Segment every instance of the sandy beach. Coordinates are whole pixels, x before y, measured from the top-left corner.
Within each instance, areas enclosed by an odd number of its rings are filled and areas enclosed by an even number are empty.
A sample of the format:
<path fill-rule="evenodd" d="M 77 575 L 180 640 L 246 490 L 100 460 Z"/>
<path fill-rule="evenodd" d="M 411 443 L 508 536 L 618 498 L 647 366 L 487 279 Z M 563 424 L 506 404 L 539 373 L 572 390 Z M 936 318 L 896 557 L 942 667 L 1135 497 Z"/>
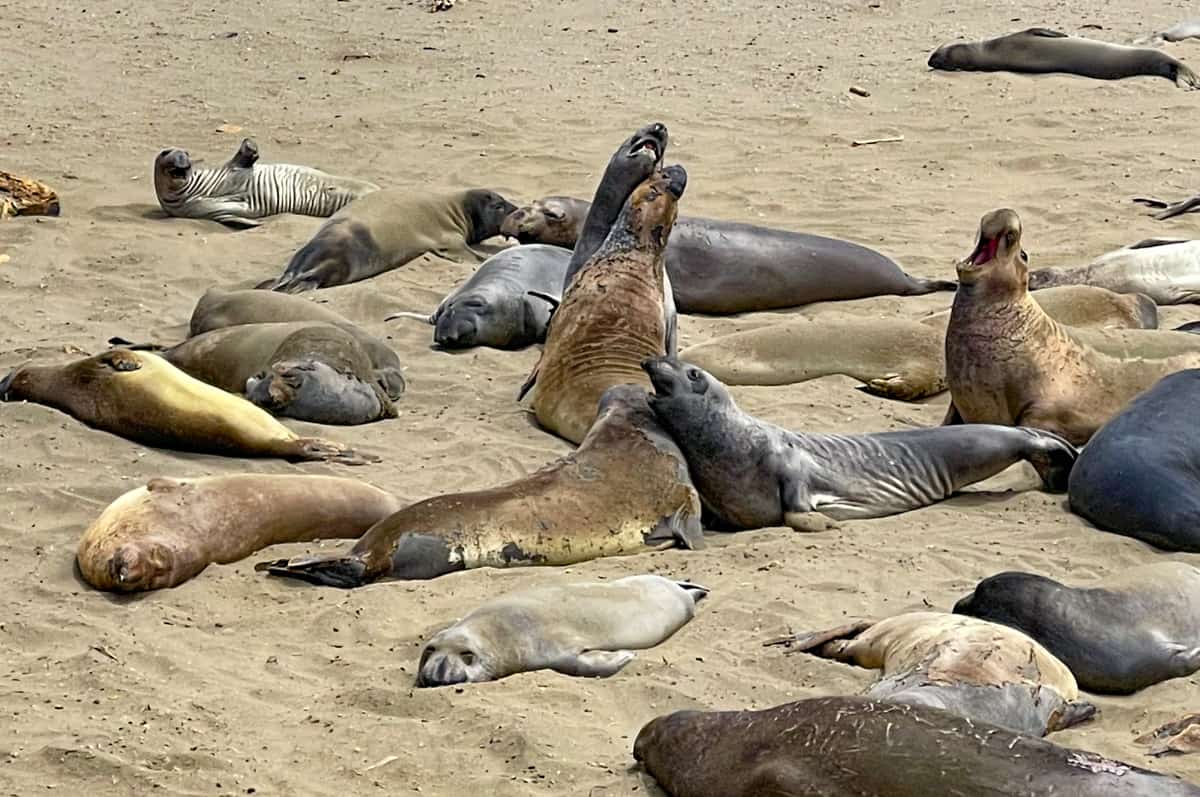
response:
<path fill-rule="evenodd" d="M 1005 205 L 1020 212 L 1032 266 L 1071 265 L 1144 237 L 1193 237 L 1196 216 L 1158 223 L 1129 201 L 1135 195 L 1182 197 L 1198 189 L 1193 141 L 1197 96 L 1154 77 L 1107 83 L 1074 77 L 933 73 L 924 64 L 936 45 L 1043 26 L 1124 44 L 1190 16 L 1188 2 L 962 3 L 887 0 L 736 5 L 705 0 L 618 4 L 464 0 L 436 15 L 414 0 L 385 3 L 283 0 L 261 5 L 0 2 L 7 124 L 0 126 L 0 168 L 46 181 L 60 192 L 62 217 L 0 221 L 0 375 L 30 359 L 59 362 L 105 349 L 108 337 L 179 341 L 196 300 L 211 284 L 245 287 L 277 274 L 322 220 L 288 215 L 241 233 L 207 222 L 164 218 L 154 199 L 151 165 L 160 149 L 177 145 L 210 166 L 228 159 L 244 135 L 256 138 L 264 161 L 299 163 L 412 191 L 489 187 L 519 203 L 552 193 L 590 197 L 610 152 L 640 124 L 662 120 L 671 132 L 667 163 L 683 163 L 691 178 L 679 211 L 852 239 L 893 257 L 915 276 L 953 279 L 953 261 L 970 251 L 981 214 Z M 875 673 L 761 646 L 776 635 L 925 607 L 947 610 L 981 578 L 1011 568 L 1076 583 L 1165 557 L 1200 564 L 1200 556 L 1162 553 L 1133 540 L 1097 531 L 1066 510 L 1066 497 L 1039 492 L 1033 468 L 1019 465 L 945 503 L 810 536 L 784 529 L 711 536 L 705 551 L 664 551 L 556 569 L 475 570 L 421 583 L 383 583 L 348 592 L 271 579 L 253 569 L 254 561 L 349 546 L 343 541 L 278 547 L 234 565 L 215 566 L 178 588 L 125 598 L 93 591 L 74 572 L 78 536 L 111 500 L 154 477 L 248 472 L 333 474 L 361 478 L 409 500 L 494 485 L 527 474 L 570 449 L 538 428 L 514 397 L 538 350 L 437 352 L 428 325 L 382 319 L 395 310 L 429 312 L 474 266 L 427 257 L 373 280 L 318 292 L 317 298 L 391 343 L 403 361 L 408 387 L 395 420 L 344 429 L 286 422 L 383 458 L 367 468 L 211 457 L 144 448 L 34 404 L 0 404 L 0 555 L 7 605 L 0 622 L 0 794 L 25 795 L 662 794 L 632 762 L 632 739 L 647 720 L 677 708 L 764 708 L 802 697 L 859 692 Z M 421 642 L 494 594 L 522 587 L 647 572 L 698 582 L 713 589 L 692 623 L 609 680 L 585 680 L 542 671 L 464 688 L 413 689 Z M 832 377 L 784 387 L 733 388 L 735 399 L 750 413 L 799 431 L 881 431 L 939 424 L 949 396 L 907 405 L 864 394 L 850 378 Z M 1200 676 L 1164 682 L 1130 697 L 1096 697 L 1099 719 L 1050 738 L 1139 765 L 1200 780 L 1200 756 L 1153 758 L 1133 738 L 1200 705 Z M 915 318 L 950 306 L 950 292 L 917 297 L 885 297 L 734 317 L 680 317 L 682 346 L 788 315 L 837 312 Z M 1200 319 L 1200 306 L 1160 308 L 1163 328 Z M 1167 45 L 1166 50 L 1200 68 L 1200 42 Z M 903 142 L 851 147 L 852 140 L 903 135 Z"/>

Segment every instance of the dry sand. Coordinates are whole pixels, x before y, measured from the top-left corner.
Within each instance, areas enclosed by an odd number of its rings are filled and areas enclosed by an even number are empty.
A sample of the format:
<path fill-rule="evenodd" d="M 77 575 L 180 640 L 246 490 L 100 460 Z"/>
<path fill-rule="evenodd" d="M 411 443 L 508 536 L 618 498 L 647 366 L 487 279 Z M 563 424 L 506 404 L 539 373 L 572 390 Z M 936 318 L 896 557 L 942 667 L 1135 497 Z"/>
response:
<path fill-rule="evenodd" d="M 162 147 L 181 146 L 210 163 L 226 160 L 244 133 L 257 137 L 265 160 L 303 163 L 393 186 L 494 187 L 519 200 L 563 192 L 588 197 L 611 150 L 637 125 L 661 119 L 672 132 L 668 161 L 684 163 L 691 177 L 682 211 L 848 237 L 885 251 L 921 277 L 951 277 L 953 260 L 970 250 L 980 214 L 1004 204 L 1020 210 L 1034 266 L 1074 263 L 1145 236 L 1192 234 L 1195 216 L 1159 224 L 1128 201 L 1135 194 L 1183 195 L 1195 188 L 1194 119 L 1199 98 L 1152 77 L 1109 83 L 1062 76 L 954 75 L 927 71 L 927 52 L 954 37 L 982 38 L 1038 24 L 1121 42 L 1188 17 L 1189 3 L 1041 2 L 552 3 L 527 0 L 461 0 L 449 13 L 427 14 L 422 4 L 280 0 L 269 4 L 48 2 L 0 2 L 4 110 L 0 167 L 48 181 L 61 191 L 63 217 L 0 223 L 0 372 L 32 358 L 66 360 L 77 349 L 96 353 L 110 335 L 178 339 L 196 299 L 210 284 L 244 284 L 275 275 L 321 221 L 291 216 L 236 234 L 211 223 L 161 219 L 152 196 L 151 161 Z M 424 583 L 384 584 L 347 592 L 267 579 L 246 562 L 210 569 L 182 587 L 128 599 L 92 592 L 73 573 L 77 537 L 108 501 L 153 477 L 248 472 L 354 474 L 411 499 L 518 478 L 569 449 L 535 428 L 512 399 L 538 352 L 432 352 L 429 327 L 381 320 L 391 310 L 431 310 L 471 267 L 427 259 L 373 281 L 320 292 L 333 307 L 394 343 L 410 381 L 398 420 L 322 433 L 386 458 L 368 469 L 237 460 L 145 449 L 34 405 L 0 405 L 0 553 L 7 609 L 0 615 L 0 792 L 16 794 L 590 794 L 658 793 L 632 766 L 631 741 L 643 722 L 672 709 L 766 707 L 801 697 L 859 691 L 875 674 L 760 646 L 775 634 L 930 606 L 946 610 L 979 579 L 1002 569 L 1026 569 L 1077 582 L 1166 556 L 1142 544 L 1091 529 L 1020 465 L 968 495 L 916 512 L 811 536 L 778 529 L 717 538 L 705 552 L 663 552 L 554 570 L 474 571 Z M 714 590 L 691 624 L 610 680 L 580 680 L 543 672 L 463 689 L 413 690 L 420 641 L 502 589 L 650 571 L 704 583 Z M 912 406 L 867 396 L 843 377 L 794 386 L 734 390 L 746 410 L 798 430 L 870 431 L 937 424 L 947 397 Z M 1132 738 L 1200 703 L 1200 677 L 1167 681 L 1130 698 L 1099 698 L 1100 720 L 1052 738 L 1167 772 L 1200 778 L 1200 756 L 1150 760 Z M 914 317 L 949 306 L 948 294 L 839 303 L 841 311 Z M 762 320 L 682 317 L 685 346 Z M 1165 308 L 1164 327 L 1200 317 L 1198 307 Z M 903 143 L 851 148 L 851 139 L 898 134 Z M 1200 67 L 1200 43 L 1169 45 L 1184 61 Z M 343 544 L 272 549 L 272 558 Z"/>

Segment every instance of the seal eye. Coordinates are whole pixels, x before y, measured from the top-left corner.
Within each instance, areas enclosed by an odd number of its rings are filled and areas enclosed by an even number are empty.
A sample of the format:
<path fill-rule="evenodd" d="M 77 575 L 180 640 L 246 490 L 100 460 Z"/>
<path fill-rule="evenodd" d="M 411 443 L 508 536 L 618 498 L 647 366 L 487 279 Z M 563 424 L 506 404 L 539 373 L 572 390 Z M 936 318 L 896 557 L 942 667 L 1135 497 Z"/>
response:
<path fill-rule="evenodd" d="M 689 368 L 687 372 L 687 376 L 689 380 L 694 381 L 699 381 L 701 377 L 701 372 L 696 368 Z"/>
<path fill-rule="evenodd" d="M 474 653 L 470 651 L 463 651 L 460 655 L 461 660 L 464 665 L 469 666 L 474 665 L 476 658 Z"/>
<path fill-rule="evenodd" d="M 1016 234 L 1013 230 L 1006 233 L 1005 238 L 1006 245 L 1010 247 L 1016 243 Z"/>

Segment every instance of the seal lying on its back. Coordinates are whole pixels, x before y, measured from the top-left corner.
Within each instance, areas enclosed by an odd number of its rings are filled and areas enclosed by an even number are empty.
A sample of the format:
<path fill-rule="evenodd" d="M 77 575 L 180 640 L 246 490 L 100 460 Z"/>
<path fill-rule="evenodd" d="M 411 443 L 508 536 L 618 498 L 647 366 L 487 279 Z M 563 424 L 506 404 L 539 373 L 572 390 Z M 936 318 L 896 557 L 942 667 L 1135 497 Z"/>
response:
<path fill-rule="evenodd" d="M 1078 462 L 1080 472 L 1070 478 L 1069 496 L 1072 511 L 1105 530 L 1135 538 L 1167 550 L 1200 552 L 1200 437 L 1200 370 L 1191 369 L 1168 375 L 1137 398 L 1096 433 Z"/>
<path fill-rule="evenodd" d="M 977 425 L 955 429 L 940 428 L 858 435 L 798 434 L 754 418 L 738 408 L 724 386 L 703 370 L 662 356 L 643 363 L 656 392 L 649 402 L 688 460 L 690 472 L 707 507 L 724 522 L 741 529 L 787 525 L 801 531 L 824 527 L 816 513 L 837 519 L 878 517 L 913 510 L 945 499 L 963 487 L 996 474 L 1022 459 L 1036 466 L 1048 489 L 1063 490 L 1077 454 L 1073 447 L 1055 435 L 1036 430 Z"/>
<path fill-rule="evenodd" d="M 1091 330 L 1086 333 L 1058 324 L 1043 311 L 1028 292 L 1027 255 L 1021 250 L 1021 222 L 1014 210 L 1000 209 L 983 216 L 973 253 L 957 264 L 959 281 L 946 337 L 947 376 L 952 399 L 946 422 L 993 423 L 1034 427 L 1054 432 L 1081 446 L 1094 432 L 1138 394 L 1166 374 L 1200 364 L 1200 354 L 1194 336 L 1144 330 Z M 1097 336 L 1111 339 L 1104 347 L 1090 344 Z"/>
<path fill-rule="evenodd" d="M 316 423 L 347 425 L 366 423 L 396 416 L 393 398 L 384 390 L 384 381 L 375 371 L 370 359 L 353 335 L 340 326 L 316 321 L 238 325 L 203 333 L 161 352 L 164 359 L 194 377 L 233 393 L 241 394 L 273 414 Z"/>
<path fill-rule="evenodd" d="M 466 348 L 474 346 L 488 346 L 498 348 L 521 348 L 544 340 L 552 312 L 559 302 L 571 252 L 555 246 L 529 245 L 508 248 L 491 257 L 480 266 L 471 277 L 443 300 L 428 321 L 434 326 L 434 340 L 437 345 L 448 348 Z"/>
<path fill-rule="evenodd" d="M 1191 69 L 1172 57 L 1156 49 L 1120 45 L 1068 35 L 1058 31 L 1042 28 L 1030 28 L 1023 31 L 980 42 L 951 44 L 940 47 L 931 54 L 927 65 L 934 69 L 953 71 L 1004 71 L 1020 73 L 1068 73 L 1096 79 L 1113 80 L 1137 76 L 1157 76 L 1172 80 L 1180 88 L 1193 89 L 1200 88 L 1200 79 Z"/>
<path fill-rule="evenodd" d="M 652 176 L 635 190 L 604 243 L 567 289 L 548 332 L 542 355 L 524 389 L 534 385 L 533 409 L 541 427 L 577 444 L 584 437 L 596 416 L 598 399 L 609 387 L 619 384 L 648 384 L 639 364 L 645 358 L 666 353 L 668 329 L 663 287 L 663 254 L 676 216 L 677 203 L 686 188 L 686 172 L 676 164 Z"/>
<path fill-rule="evenodd" d="M 256 568 L 329 586 L 356 587 L 381 579 L 426 579 L 469 568 L 567 564 L 646 550 L 647 546 L 701 547 L 700 504 L 681 452 L 655 419 L 643 389 L 622 384 L 607 391 L 600 403 L 599 417 L 578 449 L 527 477 L 492 489 L 439 496 L 413 504 L 375 525 L 344 555 L 304 557 L 259 564 Z"/>
<path fill-rule="evenodd" d="M 479 189 L 414 197 L 412 189 L 386 189 L 374 192 L 336 213 L 318 229 L 313 238 L 297 251 L 280 277 L 263 283 L 256 287 L 292 293 L 353 283 L 396 269 L 427 253 L 443 258 L 478 261 L 484 259 L 470 247 L 498 234 L 501 222 L 516 207 L 494 191 Z"/>
<path fill-rule="evenodd" d="M 978 619 L 933 612 L 911 612 L 875 622 L 861 622 L 783 640 L 792 649 L 881 671 L 881 678 L 863 693 L 867 698 L 944 709 L 962 717 L 1037 736 L 1070 727 L 1094 716 L 1096 707 L 1079 699 L 1078 684 L 1067 666 L 1037 642 L 1014 628 Z"/>
<path fill-rule="evenodd" d="M 85 532 L 78 546 L 77 561 L 84 580 L 97 589 L 120 591 L 150 590 L 176 586 L 198 574 L 210 564 L 233 563 L 268 545 L 317 539 L 354 537 L 400 508 L 400 500 L 377 488 L 356 480 L 324 476 L 239 474 L 195 479 L 153 479 L 145 486 L 129 491 L 110 504 Z"/>
<path fill-rule="evenodd" d="M 1007 571 L 985 579 L 955 605 L 953 611 L 1018 628 L 1043 644 L 1071 670 L 1081 687 L 1092 692 L 1128 694 L 1167 679 L 1190 675 L 1200 668 L 1200 570 L 1182 562 L 1160 562 L 1138 567 L 1102 579 L 1087 587 L 1071 587 L 1040 575 Z"/>
<path fill-rule="evenodd" d="M 335 324 L 353 335 L 370 359 L 379 382 L 389 397 L 396 400 L 405 391 L 406 385 L 400 361 L 394 350 L 386 343 L 326 306 L 299 296 L 253 289 L 229 290 L 214 286 L 207 291 L 196 304 L 190 320 L 189 338 L 214 330 L 246 324 L 311 321 Z"/>
<path fill-rule="evenodd" d="M 956 288 L 953 282 L 912 278 L 888 257 L 860 245 L 838 239 L 710 219 L 679 216 L 666 250 L 666 268 L 678 310 L 687 313 L 727 314 L 790 307 L 823 301 L 856 299 L 880 295 L 917 295 Z M 579 236 L 589 205 L 586 201 L 553 195 L 518 209 L 505 220 L 502 231 L 524 243 L 536 242 L 571 247 Z"/>
<path fill-rule="evenodd" d="M 1055 795 L 1078 797 L 1199 797 L 1200 789 L 1182 780 L 961 717 L 939 709 L 880 702 L 861 697 L 827 697 L 802 700 L 762 711 L 679 711 L 654 719 L 639 731 L 632 755 L 671 797 L 931 797 L 945 795 L 1016 797 Z"/>
<path fill-rule="evenodd" d="M 154 354 L 117 349 L 61 366 L 22 366 L 0 381 L 0 401 L 29 401 L 57 409 L 94 428 L 149 446 L 231 456 L 276 457 L 292 460 L 331 460 L 351 464 L 365 464 L 368 460 L 341 445 L 316 438 L 301 438 L 251 402 L 193 378 Z"/>
<path fill-rule="evenodd" d="M 1139 293 L 1147 295 L 1160 305 L 1200 302 L 1200 241 L 1148 239 L 1102 255 L 1088 265 L 1077 268 L 1049 268 L 1029 272 L 1029 287 L 1031 291 L 1052 286 L 1082 284 L 1105 288 L 1120 293 Z"/>
<path fill-rule="evenodd" d="M 154 185 L 159 204 L 169 216 L 211 220 L 234 226 L 257 226 L 262 218 L 283 213 L 328 217 L 357 198 L 378 190 L 378 186 L 370 182 L 331 175 L 309 167 L 287 164 L 258 164 L 258 147 L 252 139 L 244 139 L 234 157 L 220 167 L 209 169 L 195 169 L 187 152 L 179 149 L 165 149 L 155 158 Z"/>
<path fill-rule="evenodd" d="M 694 584 L 674 581 L 655 575 L 637 575 L 610 582 L 587 582 L 537 588 L 504 595 L 470 612 L 464 619 L 435 635 L 424 647 L 418 667 L 417 687 L 428 687 L 495 680 L 519 673 L 547 669 L 574 676 L 611 677 L 636 657 L 632 650 L 648 649 L 662 643 L 693 618 L 696 603 L 707 595 L 707 588 Z"/>

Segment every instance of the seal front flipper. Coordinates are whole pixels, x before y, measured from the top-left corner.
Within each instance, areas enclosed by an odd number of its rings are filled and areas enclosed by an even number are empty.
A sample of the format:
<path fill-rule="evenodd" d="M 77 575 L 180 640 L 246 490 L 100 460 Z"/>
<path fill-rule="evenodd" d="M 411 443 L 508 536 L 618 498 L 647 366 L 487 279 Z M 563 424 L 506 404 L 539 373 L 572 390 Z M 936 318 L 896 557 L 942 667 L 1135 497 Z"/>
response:
<path fill-rule="evenodd" d="M 1052 732 L 1069 728 L 1094 718 L 1098 712 L 1098 708 L 1090 702 L 1080 700 L 1072 702 L 1065 702 L 1051 714 L 1046 723 L 1046 733 Z"/>
<path fill-rule="evenodd" d="M 614 675 L 635 658 L 635 653 L 627 650 L 611 651 L 590 650 L 582 652 L 576 656 L 558 660 L 550 665 L 550 669 L 568 675 L 584 677 L 610 677 Z"/>
<path fill-rule="evenodd" d="M 668 517 L 662 518 L 655 527 L 645 538 L 646 545 L 651 546 L 661 543 L 672 542 L 678 547 L 690 550 L 697 550 L 705 547 L 703 532 L 699 517 L 686 507 L 681 507 Z"/>
<path fill-rule="evenodd" d="M 362 586 L 371 581 L 374 577 L 368 576 L 366 564 L 360 557 L 350 555 L 346 556 L 319 556 L 285 559 L 256 563 L 255 571 L 266 571 L 269 575 L 294 578 L 318 585 L 338 587 L 347 589 Z"/>

